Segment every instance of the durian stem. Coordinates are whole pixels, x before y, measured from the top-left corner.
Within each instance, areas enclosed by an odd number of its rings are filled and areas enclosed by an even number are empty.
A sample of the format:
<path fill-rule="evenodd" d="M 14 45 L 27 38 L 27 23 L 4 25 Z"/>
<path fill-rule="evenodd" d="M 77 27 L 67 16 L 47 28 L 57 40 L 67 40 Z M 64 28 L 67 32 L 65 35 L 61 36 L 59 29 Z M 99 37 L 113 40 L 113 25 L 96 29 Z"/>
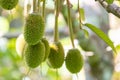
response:
<path fill-rule="evenodd" d="M 46 0 L 43 0 L 43 2 L 42 13 L 43 18 L 45 18 L 45 8 Z"/>
<path fill-rule="evenodd" d="M 33 0 L 33 12 L 36 12 L 36 0 Z"/>
<path fill-rule="evenodd" d="M 58 69 L 56 69 L 56 80 L 58 80 L 59 74 L 58 73 Z"/>
<path fill-rule="evenodd" d="M 69 0 L 67 0 L 68 12 L 68 23 L 70 36 L 71 41 L 73 48 L 75 48 L 74 41 L 73 31 L 72 27 L 71 16 L 70 9 L 70 5 Z"/>
<path fill-rule="evenodd" d="M 43 75 L 42 70 L 42 62 L 40 66 L 41 70 L 41 77 Z"/>
<path fill-rule="evenodd" d="M 59 5 L 58 0 L 56 0 L 55 3 L 55 10 L 56 8 L 55 17 L 55 21 L 54 34 L 54 42 L 56 42 L 60 39 L 59 38 L 58 26 L 58 22 L 59 10 Z"/>
<path fill-rule="evenodd" d="M 38 12 L 40 12 L 40 0 L 38 0 L 38 5 L 37 3 L 38 8 Z"/>
<path fill-rule="evenodd" d="M 82 29 L 82 25 L 81 14 L 80 15 L 81 12 L 80 7 L 79 0 L 78 1 L 78 6 L 79 18 L 80 26 L 79 24 L 80 28 L 81 29 Z"/>

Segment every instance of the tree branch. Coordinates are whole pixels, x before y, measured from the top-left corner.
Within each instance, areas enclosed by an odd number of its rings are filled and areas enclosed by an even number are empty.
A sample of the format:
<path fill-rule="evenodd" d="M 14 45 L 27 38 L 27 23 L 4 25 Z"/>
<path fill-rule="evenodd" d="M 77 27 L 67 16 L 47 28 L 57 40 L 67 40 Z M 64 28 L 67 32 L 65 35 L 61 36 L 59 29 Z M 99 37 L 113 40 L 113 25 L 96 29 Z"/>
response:
<path fill-rule="evenodd" d="M 119 18 L 120 18 L 120 7 L 115 4 L 106 4 L 108 3 L 103 0 L 97 0 L 103 7 L 108 13 L 111 13 Z"/>

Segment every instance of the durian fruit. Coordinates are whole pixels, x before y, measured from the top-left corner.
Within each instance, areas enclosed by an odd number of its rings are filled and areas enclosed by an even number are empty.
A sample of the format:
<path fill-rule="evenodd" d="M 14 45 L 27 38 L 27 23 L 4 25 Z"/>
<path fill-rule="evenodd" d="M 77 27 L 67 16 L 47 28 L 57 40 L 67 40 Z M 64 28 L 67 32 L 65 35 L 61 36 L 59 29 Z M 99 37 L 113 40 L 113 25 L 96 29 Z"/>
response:
<path fill-rule="evenodd" d="M 83 63 L 83 58 L 79 50 L 74 48 L 75 49 L 70 49 L 67 54 L 65 61 L 66 68 L 72 73 L 77 73 L 82 69 L 83 65 L 84 61 Z"/>
<path fill-rule="evenodd" d="M 31 68 L 34 68 L 38 66 L 42 63 L 45 56 L 45 46 L 44 45 L 41 41 L 35 45 L 28 45 L 28 43 L 25 47 L 24 53 L 25 57 L 26 64 Z"/>
<path fill-rule="evenodd" d="M 50 52 L 50 48 L 49 43 L 46 38 L 42 38 L 41 41 L 44 43 L 45 47 L 45 56 L 43 61 L 45 61 L 48 57 Z"/>
<path fill-rule="evenodd" d="M 18 0 L 0 0 L 0 3 L 1 7 L 7 10 L 11 10 L 12 9 L 18 4 Z"/>
<path fill-rule="evenodd" d="M 48 62 L 49 67 L 56 69 L 61 67 L 64 61 L 64 50 L 62 44 L 60 42 L 56 42 L 51 45 L 50 46 L 50 55 L 49 53 L 47 64 Z"/>
<path fill-rule="evenodd" d="M 25 40 L 29 45 L 33 45 L 37 44 L 40 40 L 40 38 L 41 40 L 44 34 L 44 21 L 42 17 L 39 13 L 32 13 L 27 16 L 25 25 L 24 30 L 24 34 Z"/>
<path fill-rule="evenodd" d="M 23 56 L 23 54 L 26 42 L 25 41 L 23 34 L 20 34 L 16 40 L 16 52 L 17 52 L 19 56 Z"/>

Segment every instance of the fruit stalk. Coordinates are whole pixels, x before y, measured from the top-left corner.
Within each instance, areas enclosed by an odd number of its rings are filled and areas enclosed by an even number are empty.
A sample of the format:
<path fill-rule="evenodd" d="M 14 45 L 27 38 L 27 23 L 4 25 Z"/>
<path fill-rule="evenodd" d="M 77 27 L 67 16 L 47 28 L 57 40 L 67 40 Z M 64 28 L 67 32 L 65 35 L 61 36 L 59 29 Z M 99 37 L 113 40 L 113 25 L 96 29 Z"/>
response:
<path fill-rule="evenodd" d="M 33 12 L 36 12 L 36 0 L 33 0 Z"/>
<path fill-rule="evenodd" d="M 58 69 L 56 69 L 56 80 L 58 80 L 59 74 L 58 73 Z"/>
<path fill-rule="evenodd" d="M 80 25 L 80 29 L 82 29 L 82 22 L 80 12 L 81 14 L 80 7 L 79 0 L 78 1 L 78 6 L 79 18 Z"/>
<path fill-rule="evenodd" d="M 70 5 L 69 0 L 67 0 L 68 12 L 68 22 L 69 30 L 71 41 L 73 48 L 75 48 L 74 41 L 73 31 L 72 26 L 71 18 L 70 9 Z"/>
<path fill-rule="evenodd" d="M 55 21 L 54 34 L 54 42 L 56 42 L 60 39 L 59 38 L 58 26 L 58 22 L 59 10 L 59 5 L 58 0 L 56 0 L 55 3 L 55 10 L 56 8 L 55 17 Z"/>
<path fill-rule="evenodd" d="M 42 13 L 43 19 L 45 16 L 45 6 L 46 0 L 43 0 L 43 2 Z"/>
<path fill-rule="evenodd" d="M 38 8 L 38 12 L 40 12 L 40 0 L 38 0 L 38 5 L 37 3 Z"/>

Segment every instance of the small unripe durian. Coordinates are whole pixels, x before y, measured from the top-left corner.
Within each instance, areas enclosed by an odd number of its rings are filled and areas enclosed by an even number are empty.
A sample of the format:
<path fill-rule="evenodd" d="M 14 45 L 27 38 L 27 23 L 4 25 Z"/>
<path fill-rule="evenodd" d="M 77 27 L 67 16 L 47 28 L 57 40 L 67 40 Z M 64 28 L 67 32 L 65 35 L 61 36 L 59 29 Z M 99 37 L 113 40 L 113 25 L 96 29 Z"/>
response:
<path fill-rule="evenodd" d="M 29 45 L 33 45 L 37 44 L 40 40 L 40 38 L 41 40 L 44 34 L 44 21 L 40 14 L 36 13 L 31 13 L 31 15 L 30 13 L 26 19 L 26 21 L 24 29 L 24 34 L 25 40 Z"/>
<path fill-rule="evenodd" d="M 45 56 L 43 61 L 45 61 L 48 57 L 50 52 L 50 48 L 49 43 L 46 39 L 47 38 L 43 38 L 40 40 L 44 43 L 45 47 Z"/>
<path fill-rule="evenodd" d="M 64 61 L 64 50 L 62 44 L 60 42 L 56 42 L 50 46 L 50 53 L 48 59 L 48 63 L 49 67 L 54 68 L 56 69 L 61 67 Z"/>
<path fill-rule="evenodd" d="M 34 68 L 38 66 L 42 63 L 45 56 L 45 46 L 44 45 L 41 41 L 35 45 L 28 45 L 28 43 L 25 47 L 24 53 L 25 57 L 26 64 L 31 68 Z"/>
<path fill-rule="evenodd" d="M 66 68 L 72 73 L 78 73 L 81 69 L 83 66 L 83 58 L 79 50 L 77 49 L 70 49 L 67 54 L 65 61 Z"/>
<path fill-rule="evenodd" d="M 12 9 L 18 4 L 18 0 L 1 0 L 0 3 L 1 3 L 1 7 L 7 10 L 11 10 Z"/>

